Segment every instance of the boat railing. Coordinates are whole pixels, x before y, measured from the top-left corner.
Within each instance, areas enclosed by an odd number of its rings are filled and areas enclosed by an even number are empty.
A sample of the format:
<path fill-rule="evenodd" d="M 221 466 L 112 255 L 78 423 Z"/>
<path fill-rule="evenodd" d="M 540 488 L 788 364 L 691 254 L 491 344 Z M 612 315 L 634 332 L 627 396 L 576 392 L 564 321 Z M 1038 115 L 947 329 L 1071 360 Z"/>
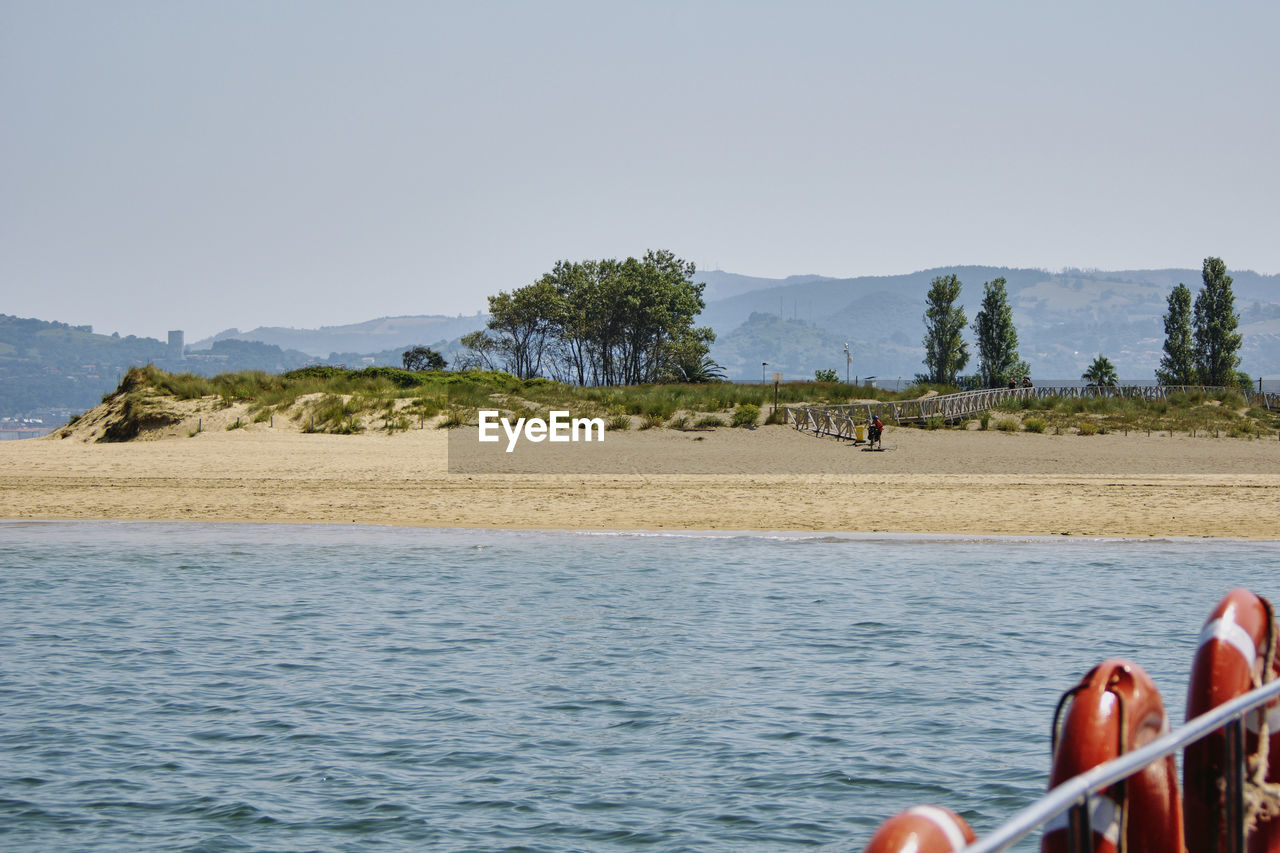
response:
<path fill-rule="evenodd" d="M 963 848 L 963 853 L 998 853 L 1060 815 L 1067 813 L 1068 851 L 1093 851 L 1089 816 L 1090 799 L 1094 794 L 1139 772 L 1153 762 L 1205 738 L 1221 729 L 1225 729 L 1226 807 L 1226 853 L 1245 853 L 1245 715 L 1280 697 L 1280 678 L 1197 717 L 1140 748 L 1100 765 L 1053 788 L 1045 796 L 1016 814 L 983 838 Z"/>

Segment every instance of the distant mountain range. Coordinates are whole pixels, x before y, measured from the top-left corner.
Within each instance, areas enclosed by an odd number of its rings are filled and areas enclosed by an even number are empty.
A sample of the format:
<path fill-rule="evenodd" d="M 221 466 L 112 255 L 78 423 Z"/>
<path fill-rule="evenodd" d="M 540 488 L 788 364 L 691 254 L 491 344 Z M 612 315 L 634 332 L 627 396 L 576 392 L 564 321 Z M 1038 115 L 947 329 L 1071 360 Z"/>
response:
<path fill-rule="evenodd" d="M 1125 378 L 1152 378 L 1164 340 L 1162 320 L 1169 292 L 1179 281 L 1198 291 L 1201 271 L 1187 269 L 1047 272 L 1043 270 L 972 266 L 939 268 L 902 275 L 839 279 L 810 274 L 774 280 L 712 270 L 698 273 L 695 279 L 705 284 L 707 306 L 697 323 L 711 326 L 718 335 L 710 355 L 734 378 L 759 376 L 762 363 L 790 378 L 810 378 L 819 368 L 845 372 L 844 342 L 849 342 L 853 360 L 850 374 L 911 377 L 922 370 L 924 297 L 933 278 L 954 272 L 965 284 L 961 300 L 971 323 L 979 309 L 985 281 L 1005 277 L 1023 355 L 1037 376 L 1062 379 L 1078 377 L 1097 354 L 1106 354 Z M 418 344 L 430 345 L 451 359 L 459 350 L 458 338 L 485 325 L 485 314 L 456 317 L 426 316 L 387 317 L 355 324 L 310 330 L 269 327 L 242 332 L 232 329 L 191 345 L 196 349 L 226 339 L 256 341 L 308 353 L 317 358 L 396 351 Z M 1280 277 L 1238 270 L 1233 273 L 1236 304 L 1245 338 L 1243 369 L 1254 375 L 1280 375 Z"/>
<path fill-rule="evenodd" d="M 954 273 L 964 284 L 961 300 L 971 323 L 980 305 L 984 282 L 1005 277 L 1023 358 L 1030 363 L 1034 379 L 1077 378 L 1098 353 L 1110 357 L 1122 379 L 1152 379 L 1164 341 L 1162 320 L 1169 291 L 1180 281 L 1197 293 L 1200 287 L 1200 270 L 1061 271 L 968 266 L 931 269 L 903 275 L 837 279 L 812 274 L 773 280 L 718 271 L 698 272 L 708 306 L 697 321 L 718 333 L 711 354 L 731 378 L 751 379 L 778 372 L 790 380 L 811 378 L 817 369 L 835 369 L 840 376 L 910 379 L 922 371 L 925 293 L 934 277 Z M 151 361 L 165 368 L 209 374 L 238 369 L 287 370 L 310 363 L 399 365 L 402 351 L 416 345 L 432 346 L 452 362 L 460 352 L 459 337 L 485 326 L 485 314 L 450 317 L 434 315 L 389 317 L 317 329 L 263 327 L 244 332 L 232 328 L 188 345 L 181 358 L 167 344 L 153 339 L 96 334 L 88 327 L 0 315 L 0 416 L 61 409 L 84 410 L 113 388 L 129 365 Z M 1242 369 L 1255 377 L 1280 378 L 1280 276 L 1232 270 L 1236 307 L 1244 340 Z M 845 364 L 844 345 L 848 342 L 853 363 Z"/>
<path fill-rule="evenodd" d="M 698 274 L 710 293 L 731 294 L 710 300 L 699 321 L 714 328 L 719 336 L 711 354 L 731 375 L 749 378 L 760 375 L 762 362 L 789 377 L 811 377 L 817 369 L 834 369 L 845 375 L 844 343 L 848 341 L 852 355 L 851 376 L 912 377 L 922 371 L 925 296 L 933 278 L 954 272 L 964 284 L 961 300 L 971 324 L 980 306 L 985 282 L 1005 277 L 1022 355 L 1037 377 L 1060 379 L 1078 378 L 1095 356 L 1103 353 L 1113 362 L 1122 378 L 1151 379 L 1161 356 L 1164 339 L 1163 320 L 1169 293 L 1179 281 L 1197 293 L 1201 284 L 1200 270 L 1182 269 L 1109 271 L 1074 270 L 1052 273 L 1042 270 L 971 266 L 939 268 L 902 275 L 839 279 L 810 276 L 771 281 L 715 271 Z M 1242 369 L 1256 377 L 1280 375 L 1280 277 L 1233 270 L 1233 290 L 1244 336 Z M 972 343 L 970 372 L 977 354 Z"/>
<path fill-rule="evenodd" d="M 438 350 L 453 340 L 484 327 L 487 315 L 478 313 L 474 315 L 453 317 L 430 315 L 384 317 L 348 325 L 322 327 L 318 329 L 301 329 L 278 327 L 259 327 L 245 332 L 229 329 L 191 344 L 190 349 L 207 349 L 218 341 L 232 339 L 255 341 L 304 352 L 318 358 L 327 358 L 335 353 L 363 353 L 422 345 L 430 346 Z"/>
<path fill-rule="evenodd" d="M 153 363 L 165 370 L 209 375 L 242 370 L 260 370 L 277 373 L 315 364 L 361 367 L 372 365 L 401 365 L 403 351 L 418 344 L 431 345 L 453 362 L 460 348 L 459 337 L 486 325 L 484 314 L 467 317 L 424 316 L 383 318 L 350 325 L 317 329 L 262 328 L 243 333 L 233 329 L 185 346 L 153 339 L 95 333 L 91 326 L 73 326 L 59 322 L 0 315 L 0 416 L 40 416 L 50 423 L 95 406 L 104 394 L 114 390 L 130 366 Z"/>

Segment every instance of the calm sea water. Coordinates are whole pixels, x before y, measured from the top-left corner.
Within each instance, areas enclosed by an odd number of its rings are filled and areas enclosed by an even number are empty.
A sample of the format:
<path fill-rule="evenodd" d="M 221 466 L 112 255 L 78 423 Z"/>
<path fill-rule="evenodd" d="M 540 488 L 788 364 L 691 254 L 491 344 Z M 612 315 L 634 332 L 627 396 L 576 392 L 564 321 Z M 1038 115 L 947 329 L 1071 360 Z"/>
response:
<path fill-rule="evenodd" d="M 1152 672 L 1177 723 L 1198 628 L 1220 596 L 1237 584 L 1280 599 L 1280 546 L 1274 543 L 779 536 L 518 533 L 354 527 L 0 522 L 0 850 L 66 850 L 859 850 L 882 819 L 911 804 L 936 802 L 961 812 L 981 834 L 1038 796 L 1047 782 L 1049 724 L 1058 694 L 1105 656 L 1129 656 Z"/>

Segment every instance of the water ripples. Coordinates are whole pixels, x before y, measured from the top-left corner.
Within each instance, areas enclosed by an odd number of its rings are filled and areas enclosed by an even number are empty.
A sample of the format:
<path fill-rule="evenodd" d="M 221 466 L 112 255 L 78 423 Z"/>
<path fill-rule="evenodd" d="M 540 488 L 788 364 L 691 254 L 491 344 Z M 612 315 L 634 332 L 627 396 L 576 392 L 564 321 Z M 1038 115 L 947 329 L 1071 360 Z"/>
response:
<path fill-rule="evenodd" d="M 2 525 L 0 599 L 0 848 L 56 850 L 610 850 L 858 849 L 882 819 L 906 805 L 933 801 L 960 811 L 981 833 L 1038 796 L 1047 780 L 1049 720 L 1059 692 L 1105 656 L 1130 655 L 1152 672 L 1176 721 L 1199 624 L 1223 591 L 1240 583 L 1274 596 L 1275 547 L 1269 544 L 895 539 L 891 538 L 593 535 L 229 525 Z"/>

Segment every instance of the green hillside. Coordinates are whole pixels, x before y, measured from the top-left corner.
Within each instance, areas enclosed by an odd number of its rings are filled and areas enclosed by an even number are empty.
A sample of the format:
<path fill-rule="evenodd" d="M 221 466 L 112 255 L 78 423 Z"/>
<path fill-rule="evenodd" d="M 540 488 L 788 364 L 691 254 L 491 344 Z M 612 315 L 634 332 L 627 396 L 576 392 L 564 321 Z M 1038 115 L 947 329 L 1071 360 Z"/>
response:
<path fill-rule="evenodd" d="M 280 372 L 304 366 L 314 360 L 305 353 L 256 342 L 233 340 L 216 341 L 210 348 L 181 355 L 170 351 L 167 343 L 156 339 L 93 333 L 92 327 L 0 315 L 0 415 L 78 411 L 97 405 L 103 395 L 113 390 L 131 367 L 154 364 L 165 369 L 209 376 L 227 371 L 254 370 Z"/>
<path fill-rule="evenodd" d="M 1037 377 L 1065 379 L 1078 377 L 1097 354 L 1105 352 L 1125 379 L 1152 379 L 1163 347 L 1163 316 L 1169 291 L 1180 281 L 1195 291 L 1200 287 L 1200 270 L 1066 271 L 1054 274 L 1043 270 L 969 266 L 940 268 L 903 275 L 835 279 L 810 277 L 777 281 L 745 278 L 735 295 L 709 302 L 700 320 L 714 327 L 719 337 L 710 354 L 729 369 L 729 375 L 750 379 L 761 361 L 786 363 L 789 377 L 807 377 L 820 368 L 844 371 L 843 342 L 849 340 L 856 373 L 909 377 L 923 370 L 921 343 L 926 292 L 933 277 L 954 272 L 964 284 L 961 302 L 971 323 L 979 309 L 984 282 L 1005 277 L 1022 354 Z M 1242 369 L 1256 376 L 1280 376 L 1280 324 L 1270 312 L 1280 310 L 1280 276 L 1264 276 L 1248 271 L 1232 271 L 1237 308 L 1244 337 Z M 753 334 L 763 323 L 752 315 L 770 315 L 776 320 L 801 321 L 809 327 L 783 346 L 767 335 Z M 714 273 L 720 292 L 736 291 L 730 274 Z"/>
<path fill-rule="evenodd" d="M 90 327 L 0 315 L 0 413 L 7 414 L 43 409 L 66 408 L 77 409 L 95 405 L 103 394 L 115 387 L 131 365 L 164 361 L 167 345 L 156 339 L 95 334 Z"/>

